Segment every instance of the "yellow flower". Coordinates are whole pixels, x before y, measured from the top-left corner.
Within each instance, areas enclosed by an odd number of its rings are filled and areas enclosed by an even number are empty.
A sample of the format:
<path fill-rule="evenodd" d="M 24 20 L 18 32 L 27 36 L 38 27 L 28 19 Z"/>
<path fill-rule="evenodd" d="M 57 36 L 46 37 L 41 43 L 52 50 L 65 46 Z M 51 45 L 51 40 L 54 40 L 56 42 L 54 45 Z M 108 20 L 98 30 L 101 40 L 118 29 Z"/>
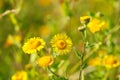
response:
<path fill-rule="evenodd" d="M 23 71 L 18 71 L 18 72 L 14 74 L 11 78 L 11 80 L 28 80 L 27 72 Z"/>
<path fill-rule="evenodd" d="M 107 52 L 104 50 L 99 50 L 98 53 L 99 56 L 102 57 L 105 55 L 106 55 Z"/>
<path fill-rule="evenodd" d="M 7 48 L 15 44 L 16 46 L 16 43 L 20 43 L 22 40 L 22 36 L 17 34 L 13 34 L 15 35 L 8 35 L 8 36 L 5 43 L 4 47 Z"/>
<path fill-rule="evenodd" d="M 52 44 L 53 49 L 55 52 L 60 54 L 60 55 L 70 52 L 70 51 L 72 47 L 72 42 L 70 38 L 65 34 L 58 34 L 56 35 L 55 35 L 51 41 L 51 46 Z"/>
<path fill-rule="evenodd" d="M 12 36 L 10 35 L 9 35 L 6 40 L 4 47 L 7 48 L 14 44 L 14 40 Z"/>
<path fill-rule="evenodd" d="M 14 37 L 14 41 L 20 43 L 22 40 L 22 36 L 17 34 L 16 34 L 12 37 Z"/>
<path fill-rule="evenodd" d="M 105 57 L 104 55 L 103 62 L 103 66 L 105 66 L 107 68 L 114 68 L 120 66 L 120 61 L 116 56 L 110 55 L 106 55 Z"/>
<path fill-rule="evenodd" d="M 96 57 L 92 59 L 87 63 L 91 66 L 99 66 L 103 63 L 102 62 L 101 58 L 97 57 Z"/>
<path fill-rule="evenodd" d="M 36 37 L 32 38 L 30 38 L 23 46 L 22 48 L 24 52 L 29 54 L 33 53 L 37 53 L 35 52 L 39 51 L 44 48 L 45 44 L 44 40 L 39 37 L 34 38 Z"/>
<path fill-rule="evenodd" d="M 0 0 L 0 8 L 2 8 L 4 4 L 4 1 L 2 0 Z"/>
<path fill-rule="evenodd" d="M 88 23 L 90 20 L 90 16 L 84 16 L 80 17 L 81 24 L 82 23 Z"/>
<path fill-rule="evenodd" d="M 52 2 L 52 0 L 38 0 L 38 3 L 43 6 L 47 6 L 51 4 Z"/>
<path fill-rule="evenodd" d="M 105 28 L 106 27 L 106 23 L 105 22 L 100 20 L 96 18 L 93 19 L 89 22 L 87 26 L 88 26 L 89 30 L 93 33 L 97 32 Z"/>
<path fill-rule="evenodd" d="M 37 64 L 41 67 L 46 67 L 52 65 L 52 64 L 54 60 L 52 56 L 42 56 L 44 57 L 40 57 L 37 61 Z"/>
<path fill-rule="evenodd" d="M 45 37 L 49 36 L 50 32 L 50 30 L 49 26 L 44 26 L 46 25 L 42 26 L 39 28 L 40 35 L 43 37 Z"/>

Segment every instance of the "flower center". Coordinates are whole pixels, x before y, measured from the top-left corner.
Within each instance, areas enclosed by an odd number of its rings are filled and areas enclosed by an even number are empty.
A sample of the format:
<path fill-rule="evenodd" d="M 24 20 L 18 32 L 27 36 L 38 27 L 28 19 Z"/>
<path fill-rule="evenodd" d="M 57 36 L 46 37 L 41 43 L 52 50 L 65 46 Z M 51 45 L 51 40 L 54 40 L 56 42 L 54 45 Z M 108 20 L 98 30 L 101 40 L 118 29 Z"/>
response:
<path fill-rule="evenodd" d="M 21 73 L 17 73 L 16 75 L 16 79 L 18 80 L 22 80 L 22 76 L 23 77 Z"/>
<path fill-rule="evenodd" d="M 30 44 L 30 49 L 35 49 L 42 44 L 41 43 L 40 41 L 32 41 L 28 44 Z"/>
<path fill-rule="evenodd" d="M 66 42 L 63 40 L 59 40 L 57 43 L 57 47 L 60 49 L 65 49 L 66 47 Z"/>
<path fill-rule="evenodd" d="M 118 62 L 115 60 L 108 60 L 107 63 L 110 64 L 116 64 Z"/>

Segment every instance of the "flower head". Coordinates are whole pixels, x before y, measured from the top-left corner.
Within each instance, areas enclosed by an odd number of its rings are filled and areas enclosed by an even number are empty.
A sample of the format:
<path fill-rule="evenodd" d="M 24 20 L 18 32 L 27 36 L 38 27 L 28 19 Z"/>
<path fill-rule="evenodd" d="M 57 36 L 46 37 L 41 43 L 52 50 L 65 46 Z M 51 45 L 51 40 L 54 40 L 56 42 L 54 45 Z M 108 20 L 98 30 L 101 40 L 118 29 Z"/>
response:
<path fill-rule="evenodd" d="M 18 72 L 14 74 L 11 78 L 11 80 L 28 80 L 27 72 L 23 71 L 18 71 Z"/>
<path fill-rule="evenodd" d="M 120 61 L 116 56 L 110 55 L 106 55 L 105 57 L 104 55 L 103 61 L 103 65 L 107 68 L 112 68 L 120 66 Z"/>
<path fill-rule="evenodd" d="M 9 35 L 6 40 L 4 47 L 7 48 L 14 44 L 14 41 L 12 36 L 10 35 Z"/>
<path fill-rule="evenodd" d="M 40 35 L 43 37 L 45 37 L 49 36 L 50 32 L 50 30 L 49 26 L 44 25 L 40 27 L 39 29 Z"/>
<path fill-rule="evenodd" d="M 72 42 L 70 38 L 65 34 L 59 34 L 55 35 L 51 41 L 51 46 L 52 44 L 53 49 L 56 53 L 63 54 L 67 53 L 71 50 L 72 44 Z"/>
<path fill-rule="evenodd" d="M 90 20 L 90 16 L 84 16 L 80 17 L 81 24 L 82 23 L 88 23 Z"/>
<path fill-rule="evenodd" d="M 44 40 L 38 37 L 34 38 L 36 37 L 32 38 L 30 38 L 23 46 L 22 48 L 24 52 L 29 54 L 33 53 L 37 53 L 35 52 L 39 51 L 44 48 L 45 44 Z"/>
<path fill-rule="evenodd" d="M 52 56 L 44 56 L 37 59 L 37 64 L 41 67 L 46 67 L 52 65 L 52 64 L 54 60 Z"/>
<path fill-rule="evenodd" d="M 93 33 L 94 33 L 103 29 L 106 27 L 106 23 L 105 22 L 100 20 L 96 18 L 93 19 L 89 22 L 87 26 L 88 26 L 89 30 Z"/>
<path fill-rule="evenodd" d="M 94 66 L 98 66 L 102 64 L 102 60 L 98 57 L 96 57 L 92 59 L 88 62 L 89 65 Z"/>

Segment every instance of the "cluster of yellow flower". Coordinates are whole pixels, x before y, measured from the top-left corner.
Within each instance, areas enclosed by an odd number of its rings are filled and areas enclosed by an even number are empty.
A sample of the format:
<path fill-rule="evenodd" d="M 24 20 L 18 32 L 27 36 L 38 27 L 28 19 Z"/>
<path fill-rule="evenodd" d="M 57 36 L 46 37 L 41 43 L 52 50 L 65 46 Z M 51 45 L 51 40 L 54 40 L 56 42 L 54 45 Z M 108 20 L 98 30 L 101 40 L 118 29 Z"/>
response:
<path fill-rule="evenodd" d="M 104 66 L 108 69 L 114 68 L 120 66 L 120 60 L 118 59 L 119 58 L 113 55 L 105 55 L 102 57 L 96 57 L 91 59 L 88 63 L 90 66 Z"/>
<path fill-rule="evenodd" d="M 90 31 L 90 32 L 94 33 L 104 29 L 107 27 L 107 23 L 105 21 L 101 21 L 101 20 L 97 18 L 93 18 L 93 19 L 89 16 L 82 16 L 84 17 L 80 17 L 80 19 L 81 23 L 86 24 Z"/>
<path fill-rule="evenodd" d="M 72 42 L 70 38 L 64 33 L 60 34 L 58 34 L 53 37 L 51 41 L 52 42 L 50 42 L 54 52 L 60 55 L 65 54 L 69 52 L 70 52 L 70 51 L 72 47 Z M 31 38 L 24 44 L 22 48 L 25 53 L 30 54 L 37 53 L 37 51 L 41 51 L 45 46 L 46 42 L 42 39 L 39 37 L 33 37 L 35 38 Z M 36 60 L 37 64 L 41 67 L 47 67 L 51 65 L 52 65 L 52 64 L 54 61 L 54 59 L 52 55 L 45 55 L 41 57 L 40 57 Z M 21 71 L 19 72 L 18 72 L 12 76 L 12 80 L 19 80 L 17 79 L 22 80 L 27 80 L 27 76 L 25 72 L 26 71 Z"/>
<path fill-rule="evenodd" d="M 58 34 L 54 36 L 50 43 L 51 43 L 51 45 L 53 48 L 54 52 L 59 54 L 60 55 L 67 53 L 71 50 L 72 44 L 72 42 L 70 38 L 64 33 L 60 34 Z M 41 51 L 45 46 L 46 42 L 42 39 L 39 37 L 33 37 L 35 38 L 30 38 L 23 46 L 22 48 L 24 52 L 28 54 L 37 53 L 37 51 Z M 46 56 L 40 57 L 37 61 L 38 65 L 42 67 L 44 66 L 48 66 L 52 64 L 54 59 L 53 58 L 51 55 L 46 55 L 48 56 L 44 55 Z"/>

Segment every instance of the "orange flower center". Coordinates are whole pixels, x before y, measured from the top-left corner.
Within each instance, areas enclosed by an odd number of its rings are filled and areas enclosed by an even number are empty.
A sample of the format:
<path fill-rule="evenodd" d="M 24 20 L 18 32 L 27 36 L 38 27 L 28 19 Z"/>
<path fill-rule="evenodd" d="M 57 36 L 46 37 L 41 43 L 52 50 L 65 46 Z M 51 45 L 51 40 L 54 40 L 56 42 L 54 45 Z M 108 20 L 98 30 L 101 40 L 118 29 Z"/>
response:
<path fill-rule="evenodd" d="M 17 73 L 16 76 L 16 80 L 23 80 L 23 75 L 21 73 Z"/>
<path fill-rule="evenodd" d="M 42 42 L 38 41 L 31 40 L 29 44 L 31 46 L 28 48 L 33 49 L 35 49 L 42 44 L 40 43 Z"/>
<path fill-rule="evenodd" d="M 118 62 L 115 60 L 109 59 L 111 60 L 107 60 L 106 63 L 109 64 L 116 64 Z"/>
<path fill-rule="evenodd" d="M 63 40 L 59 40 L 57 43 L 57 47 L 60 49 L 65 49 L 66 47 L 66 42 Z"/>

